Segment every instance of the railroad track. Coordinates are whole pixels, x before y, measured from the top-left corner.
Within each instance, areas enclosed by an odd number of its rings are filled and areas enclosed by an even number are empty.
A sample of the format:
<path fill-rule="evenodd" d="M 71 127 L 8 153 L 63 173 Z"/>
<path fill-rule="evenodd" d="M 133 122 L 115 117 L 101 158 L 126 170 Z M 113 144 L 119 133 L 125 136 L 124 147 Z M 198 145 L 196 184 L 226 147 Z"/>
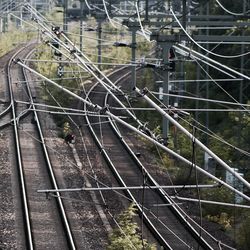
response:
<path fill-rule="evenodd" d="M 22 213 L 17 211 L 19 233 L 21 235 L 19 244 L 22 249 L 76 249 L 76 245 L 72 233 L 63 203 L 60 197 L 50 200 L 42 197 L 37 193 L 37 189 L 50 187 L 58 190 L 58 186 L 52 165 L 49 157 L 44 138 L 39 116 L 36 110 L 33 99 L 35 95 L 33 87 L 29 85 L 32 82 L 30 76 L 18 65 L 14 63 L 14 58 L 25 58 L 31 55 L 30 51 L 35 45 L 30 44 L 18 50 L 10 59 L 6 68 L 8 77 L 8 81 L 12 118 L 12 122 L 14 133 L 13 141 L 15 152 L 14 160 L 16 165 L 14 169 L 19 186 L 20 197 L 16 195 L 20 203 L 17 207 L 21 209 Z M 30 105 L 24 105 L 16 101 L 29 101 Z M 59 192 L 55 194 L 59 197 Z"/>
<path fill-rule="evenodd" d="M 86 120 L 92 135 L 107 163 L 119 184 L 124 187 L 133 186 L 144 186 L 146 189 L 136 190 L 126 190 L 127 197 L 135 203 L 138 204 L 137 208 L 139 213 L 145 224 L 153 234 L 159 245 L 164 247 L 164 249 L 220 249 L 216 242 L 208 237 L 203 238 L 204 234 L 200 235 L 198 231 L 200 227 L 188 220 L 182 210 L 173 205 L 173 201 L 164 190 L 158 189 L 153 190 L 145 187 L 148 185 L 155 186 L 159 185 L 145 168 L 128 145 L 121 134 L 117 126 L 112 120 L 102 116 L 99 117 L 87 116 Z M 108 102 L 112 102 L 113 106 L 115 101 L 107 94 L 105 94 L 105 89 L 100 84 L 96 84 L 88 92 L 87 97 L 92 103 L 100 105 L 102 107 L 107 107 Z M 126 78 L 128 73 L 128 69 L 123 68 L 118 70 L 112 75 L 110 75 L 110 79 L 114 82 L 121 84 Z M 89 109 L 85 105 L 85 110 L 93 111 L 93 109 Z M 157 204 L 166 204 L 166 206 L 157 206 Z"/>

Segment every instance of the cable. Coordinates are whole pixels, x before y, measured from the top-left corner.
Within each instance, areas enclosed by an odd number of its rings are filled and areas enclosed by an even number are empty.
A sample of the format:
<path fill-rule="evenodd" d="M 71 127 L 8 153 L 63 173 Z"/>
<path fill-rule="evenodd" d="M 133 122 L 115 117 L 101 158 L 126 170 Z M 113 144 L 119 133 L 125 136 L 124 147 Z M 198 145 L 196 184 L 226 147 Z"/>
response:
<path fill-rule="evenodd" d="M 196 123 L 202 127 L 204 128 L 204 130 L 194 125 L 196 129 L 206 134 L 220 142 L 238 151 L 246 156 L 250 157 L 250 152 L 244 150 L 233 145 L 226 141 L 215 133 L 208 128 L 206 127 L 208 126 L 203 125 L 193 118 L 192 117 L 192 121 Z M 183 118 L 181 117 L 178 118 L 180 119 L 186 123 L 190 125 L 192 124 Z"/>
<path fill-rule="evenodd" d="M 202 234 L 201 228 L 203 224 L 202 221 L 203 216 L 202 213 L 202 209 L 201 198 L 199 185 L 198 180 L 198 175 L 196 167 L 194 170 L 195 172 L 195 176 L 196 188 L 198 199 L 199 208 L 200 224 L 199 237 L 203 236 L 202 235 Z M 194 126 L 193 127 L 193 139 L 194 137 L 193 144 L 193 152 L 192 161 L 195 166 L 196 164 L 196 146 L 195 142 L 196 130 Z M 199 250 L 199 245 L 198 248 Z"/>
<path fill-rule="evenodd" d="M 197 129 L 202 132 L 221 142 L 234 149 L 247 156 L 250 156 L 250 152 L 248 152 L 231 144 L 223 139 L 203 125 L 193 118 L 192 119 L 193 121 L 197 123 L 201 126 L 205 128 L 205 130 L 203 130 L 196 126 L 196 130 Z M 179 115 L 179 119 L 183 120 L 186 123 L 191 126 L 192 126 L 192 124 L 180 116 Z M 155 99 L 159 101 L 157 97 L 153 95 Z M 169 107 L 168 109 L 161 101 L 161 105 L 164 105 L 169 111 Z M 183 97 L 185 96 L 173 95 L 179 97 Z M 151 93 L 153 94 L 156 93 L 152 91 Z M 247 109 L 246 112 L 249 112 Z M 209 132 L 205 131 L 208 130 Z M 191 97 L 190 97 L 191 99 L 193 98 Z M 209 98 L 208 100 L 210 100 Z"/>
<path fill-rule="evenodd" d="M 250 54 L 250 52 L 247 52 L 242 54 L 231 56 L 221 55 L 208 50 L 195 41 L 188 33 L 184 28 L 176 16 L 172 9 L 170 9 L 171 12 L 176 21 L 186 35 L 190 40 L 200 48 L 208 53 L 218 57 L 227 58 L 232 58 L 230 59 L 235 58 L 245 56 L 249 54 Z"/>
<path fill-rule="evenodd" d="M 89 10 L 94 10 L 94 8 L 90 7 L 90 6 L 87 0 L 85 0 L 86 6 L 87 6 Z"/>
<path fill-rule="evenodd" d="M 88 162 L 91 167 L 91 168 L 93 172 L 93 168 L 89 157 L 87 151 L 86 145 L 84 141 L 83 137 L 80 130 L 78 126 L 71 117 L 67 115 L 68 117 L 71 121 L 76 127 L 79 131 L 81 135 L 82 141 L 83 142 L 85 151 L 87 156 Z M 61 108 L 62 108 L 58 101 L 55 99 L 53 95 L 49 92 L 49 93 L 53 99 L 60 107 Z M 104 203 L 103 203 L 107 208 L 107 205 L 104 198 L 102 194 L 101 195 Z M 97 183 L 97 181 L 96 176 L 94 173 L 94 178 Z M 116 220 L 115 219 L 116 224 L 118 224 Z M 120 228 L 123 233 L 124 233 L 122 229 Z M 109 213 L 111 216 L 110 210 Z M 94 204 L 97 205 L 97 203 Z M 113 215 L 112 218 L 114 218 Z M 126 234 L 125 237 L 127 237 Z M 132 241 L 131 244 L 133 244 Z"/>
<path fill-rule="evenodd" d="M 250 10 L 249 10 L 244 13 L 245 12 L 241 13 L 237 13 L 230 11 L 223 6 L 219 1 L 220 0 L 216 0 L 216 1 L 221 8 L 228 13 L 232 15 L 239 16 L 245 15 L 245 14 L 250 12 Z"/>
<path fill-rule="evenodd" d="M 244 107 L 250 107 L 250 104 L 245 104 L 237 102 L 235 103 L 233 102 L 223 101 L 215 99 L 209 99 L 200 97 L 190 96 L 178 95 L 174 94 L 162 93 L 153 91 L 149 91 L 153 94 L 156 95 L 161 95 L 165 96 L 176 97 L 186 99 L 196 100 L 208 102 L 211 102 L 215 104 L 224 104 L 228 105 L 241 106 L 246 112 L 250 112 Z M 155 95 L 154 97 L 158 100 L 159 100 Z M 214 81 L 213 79 L 212 81 Z M 166 108 L 168 108 L 167 106 Z"/>
<path fill-rule="evenodd" d="M 143 249 L 145 249 L 144 238 L 143 240 L 144 230 L 144 226 L 143 228 L 144 220 L 143 222 L 144 214 L 144 209 L 145 193 L 145 189 L 147 178 L 147 174 L 143 171 L 142 175 L 143 179 L 143 185 L 142 196 L 141 209 L 142 213 L 141 228 L 141 240 Z"/>
<path fill-rule="evenodd" d="M 181 238 L 177 235 L 164 223 L 149 209 L 145 207 L 144 208 L 148 210 L 152 216 L 156 218 L 164 227 L 178 239 L 184 244 L 189 247 Z M 65 157 L 65 155 L 56 150 L 52 148 L 46 143 L 46 145 L 52 152 L 56 153 L 59 157 L 60 158 L 61 156 L 63 160 L 68 162 L 69 163 L 74 166 L 77 167 L 76 163 L 72 162 L 68 157 Z M 114 192 L 121 196 L 125 199 L 131 202 L 131 200 L 126 196 L 119 192 L 115 190 L 112 191 Z M 28 132 L 24 131 L 24 132 L 35 140 L 40 143 L 42 143 L 42 141 L 41 141 Z M 205 231 L 205 229 L 201 228 L 204 231 L 214 240 L 217 242 L 218 242 L 212 235 Z M 84 173 L 92 179 L 95 180 L 95 177 L 92 176 L 86 172 Z M 192 220 L 193 219 L 186 214 L 185 213 L 186 218 L 188 218 L 199 226 L 196 222 Z M 108 186 L 98 180 L 99 183 L 105 187 L 109 187 Z M 230 249 L 234 249 L 235 248 L 227 247 Z M 224 246 L 228 246 L 226 245 L 222 243 Z M 177 205 L 174 201 L 175 206 Z M 183 210 L 182 212 L 184 212 Z M 114 218 L 113 216 L 112 218 Z"/>
<path fill-rule="evenodd" d="M 110 16 L 107 9 L 106 2 L 105 0 L 102 0 L 104 9 L 109 21 L 114 28 L 117 28 L 110 17 Z"/>
<path fill-rule="evenodd" d="M 250 77 L 239 72 L 225 65 L 202 54 L 190 48 L 189 48 L 182 44 L 178 44 L 179 47 L 175 46 L 172 47 L 178 50 L 176 51 L 182 55 L 188 56 L 192 58 L 196 58 L 198 60 L 202 61 L 208 65 L 213 67 L 218 70 L 224 73 L 229 75 L 229 73 L 227 73 L 224 71 L 220 69 L 223 68 L 245 79 L 250 80 Z M 230 77 L 235 78 L 237 77 L 231 75 Z M 213 64 L 209 64 L 208 61 L 212 63 Z M 186 49 L 187 51 L 183 50 Z M 222 68 L 219 68 L 220 67 Z"/>
<path fill-rule="evenodd" d="M 193 126 L 192 129 L 193 127 L 192 140 L 192 155 L 191 159 L 192 157 L 191 162 L 192 164 L 188 175 L 185 181 L 184 180 L 184 184 L 182 188 L 180 190 L 179 188 L 177 192 L 175 189 L 175 195 L 176 195 L 180 194 L 184 189 L 185 191 L 185 187 L 190 179 L 191 179 L 192 173 L 193 170 L 195 165 L 196 165 L 195 160 L 195 130 Z"/>
<path fill-rule="evenodd" d="M 233 100 L 245 110 L 249 112 L 250 112 L 250 111 L 249 111 L 242 105 L 230 94 L 221 86 L 215 81 L 213 81 L 213 79 L 211 75 L 205 70 L 197 60 L 195 60 L 196 62 L 204 72 L 213 82 L 214 83 L 215 83 L 217 87 L 218 87 L 228 96 Z"/>
<path fill-rule="evenodd" d="M 140 16 L 138 5 L 138 1 L 136 1 L 135 4 L 137 14 L 138 18 L 138 21 L 140 25 L 141 29 L 142 32 L 147 41 L 151 42 L 150 41 L 150 38 L 147 36 L 143 27 L 142 22 Z"/>

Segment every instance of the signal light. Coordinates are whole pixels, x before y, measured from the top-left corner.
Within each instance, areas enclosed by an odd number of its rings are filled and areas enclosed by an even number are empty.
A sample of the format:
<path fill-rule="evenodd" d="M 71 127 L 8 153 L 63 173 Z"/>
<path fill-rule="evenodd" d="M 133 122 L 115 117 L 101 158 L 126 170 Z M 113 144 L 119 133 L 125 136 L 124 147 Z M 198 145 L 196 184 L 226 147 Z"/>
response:
<path fill-rule="evenodd" d="M 59 65 L 57 69 L 57 73 L 58 77 L 60 77 L 61 78 L 64 74 L 63 70 L 64 70 L 62 65 Z"/>

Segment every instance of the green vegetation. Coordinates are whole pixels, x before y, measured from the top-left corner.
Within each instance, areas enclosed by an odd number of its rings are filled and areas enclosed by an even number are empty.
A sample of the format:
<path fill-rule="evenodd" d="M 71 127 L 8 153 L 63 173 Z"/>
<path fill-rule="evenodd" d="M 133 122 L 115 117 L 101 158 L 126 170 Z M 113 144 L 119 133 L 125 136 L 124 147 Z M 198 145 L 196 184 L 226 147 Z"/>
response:
<path fill-rule="evenodd" d="M 210 112 L 209 128 L 219 136 L 234 146 L 244 150 L 250 152 L 250 120 L 248 112 Z M 213 221 L 221 225 L 221 228 L 231 235 L 235 234 L 239 235 L 236 239 L 240 249 L 249 249 L 250 220 L 249 213 L 242 209 L 223 206 L 202 204 L 203 214 L 208 220 Z M 244 173 L 244 178 L 250 182 L 249 156 L 238 151 L 233 147 L 228 146 L 216 139 L 205 135 L 197 130 L 196 135 L 201 141 L 206 143 L 210 149 L 229 164 L 231 167 L 238 168 L 241 173 Z M 233 101 L 229 95 L 233 96 L 236 100 L 250 104 L 250 99 L 249 82 L 244 81 L 241 83 L 244 92 L 240 101 L 240 82 L 221 82 L 217 84 L 230 94 L 228 95 L 212 82 L 208 84 L 209 92 L 208 98 L 229 101 Z M 194 170 L 161 151 L 162 158 L 158 163 L 168 170 L 175 184 L 182 184 L 188 182 L 190 185 L 196 183 Z M 187 159 L 192 160 L 192 142 L 184 135 L 171 126 L 168 146 L 178 152 Z M 215 189 L 201 190 L 202 199 L 234 203 L 234 195 L 225 188 L 221 187 Z M 149 122 L 148 127 L 153 130 L 158 128 L 158 134 L 161 134 L 162 126 L 162 117 L 155 112 L 148 112 L 142 111 L 136 113 L 142 121 Z M 240 72 L 249 75 L 250 60 L 245 56 L 244 69 L 240 68 L 242 58 L 224 59 L 210 55 L 210 57 Z M 138 80 L 139 88 L 147 87 L 151 90 L 158 91 L 158 85 L 154 84 L 155 79 L 160 80 L 150 69 L 144 69 L 142 78 Z M 241 45 L 211 45 L 208 49 L 216 53 L 223 55 L 232 55 L 241 54 Z M 196 95 L 206 98 L 206 84 L 201 83 L 198 94 L 196 91 L 197 85 L 193 83 L 188 83 L 184 85 L 189 95 Z M 228 30 L 227 32 L 210 30 L 210 35 L 230 35 L 233 31 L 233 35 L 250 35 L 250 27 Z M 197 79 L 197 62 L 185 63 L 184 69 L 186 73 L 186 79 Z M 238 12 L 242 12 L 242 4 L 225 0 L 219 0 L 223 5 L 232 11 Z M 196 147 L 195 154 L 195 162 L 200 166 L 204 166 L 204 153 Z M 216 5 L 214 0 L 210 1 L 210 14 L 226 14 L 223 10 Z M 212 108 L 224 108 L 226 107 L 204 102 L 199 102 L 199 109 Z M 210 67 L 208 72 L 214 79 L 221 78 L 225 78 L 223 74 Z M 188 108 L 195 108 L 196 101 L 189 101 L 181 101 L 181 107 Z M 217 177 L 225 179 L 225 171 L 216 164 L 216 173 Z M 198 119 L 201 124 L 206 124 L 206 113 L 198 113 Z M 158 157 L 158 153 L 154 145 L 147 143 L 147 148 Z M 142 99 L 141 100 L 136 102 L 134 106 L 139 107 L 149 107 Z M 192 133 L 192 126 L 178 119 L 181 124 Z M 208 179 L 198 175 L 199 183 L 203 180 L 203 183 L 209 183 Z M 201 69 L 201 78 L 205 79 L 210 77 Z M 192 119 L 197 115 L 193 112 L 188 120 L 193 125 Z M 245 45 L 245 51 L 249 51 L 249 46 Z M 178 71 L 180 66 L 177 61 L 176 66 Z M 194 50 L 198 50 L 197 46 L 193 45 Z M 245 193 L 249 195 L 249 191 L 245 189 Z M 205 64 L 200 65 L 206 69 Z"/>
<path fill-rule="evenodd" d="M 75 102 L 75 98 L 71 96 L 62 90 L 50 84 L 43 82 L 42 86 L 43 90 L 41 91 L 41 95 L 44 101 L 46 101 L 48 105 L 53 105 L 57 106 L 59 102 L 60 106 L 69 107 Z M 49 63 L 39 62 L 35 66 L 38 71 L 45 76 L 49 78 L 59 78 L 57 74 L 57 70 L 58 64 L 47 62 Z M 51 49 L 46 45 L 42 45 L 38 50 L 37 48 L 36 57 L 40 60 L 55 60 L 53 52 L 53 49 Z M 70 90 L 75 93 L 77 93 L 81 90 L 82 86 L 80 84 L 79 80 L 61 80 L 57 81 L 60 85 Z M 65 124 L 68 120 L 67 115 L 53 115 L 54 119 L 58 127 L 62 130 Z M 68 66 L 70 65 L 65 65 L 64 70 L 71 70 L 73 71 L 77 68 L 73 67 Z"/>
<path fill-rule="evenodd" d="M 211 115 L 209 128 L 230 143 L 249 152 L 250 148 L 249 136 L 250 132 L 250 120 L 249 115 L 238 112 L 218 112 Z M 250 222 L 250 214 L 244 210 L 237 210 L 237 215 L 240 219 L 236 220 L 236 209 L 212 205 L 202 205 L 204 216 L 209 220 L 219 223 L 223 229 L 230 233 L 233 227 L 237 234 L 238 243 L 242 250 L 249 246 Z M 135 215 L 135 211 L 132 205 L 120 216 L 120 224 L 123 230 L 117 229 L 110 236 L 110 245 L 107 249 L 131 249 L 131 242 L 138 249 L 142 249 L 142 243 L 138 233 L 138 227 L 132 220 Z M 102 63 L 122 63 L 130 61 L 131 57 L 130 48 L 111 47 L 109 31 L 112 32 L 114 38 L 111 42 L 120 41 L 130 43 L 130 36 L 126 36 L 123 28 L 119 32 L 109 25 L 105 24 L 103 28 L 103 53 Z M 245 178 L 250 182 L 249 157 L 213 138 L 207 137 L 197 131 L 196 136 L 210 147 L 215 153 L 245 174 Z M 196 184 L 196 178 L 194 169 L 173 158 L 160 150 L 162 160 L 156 160 L 157 164 L 168 170 L 172 177 L 175 184 Z M 168 147 L 178 152 L 186 158 L 200 166 L 204 166 L 203 153 L 196 147 L 194 160 L 192 141 L 181 133 L 177 132 L 175 127 L 171 126 L 168 141 Z M 29 40 L 32 34 L 23 32 L 12 28 L 11 32 L 0 34 L 0 55 L 4 54 L 20 43 Z M 49 104 L 56 105 L 55 100 L 63 106 L 70 106 L 75 100 L 64 92 L 50 85 L 44 84 L 42 93 L 45 101 Z M 157 135 L 161 135 L 162 129 L 162 117 L 157 112 L 147 111 L 136 111 L 136 114 L 142 122 L 148 122 L 148 126 Z M 155 84 L 155 80 L 160 80 L 159 76 L 162 72 L 160 70 L 156 73 L 149 69 L 142 69 L 142 73 L 137 82 L 139 88 L 147 88 L 157 92 L 160 86 Z M 234 202 L 233 194 L 223 187 L 201 191 L 202 199 L 227 202 Z M 96 32 L 84 32 L 84 50 L 93 62 L 97 62 L 97 49 Z M 35 66 L 43 74 L 51 78 L 57 77 L 57 63 L 40 63 Z M 224 55 L 241 53 L 241 45 L 219 45 L 213 52 Z M 215 85 L 209 82 L 209 98 L 228 101 L 233 101 Z M 230 95 L 239 100 L 240 85 L 236 82 L 219 83 Z M 54 60 L 53 50 L 44 44 L 37 52 L 37 58 L 43 60 Z M 145 55 L 150 51 L 153 45 L 138 37 L 137 52 L 138 57 Z M 197 79 L 196 62 L 185 63 L 186 79 Z M 201 86 L 198 94 L 196 90 L 196 84 L 185 84 L 185 91 L 206 98 L 206 85 Z M 67 81 L 61 80 L 60 84 L 77 93 L 83 88 L 77 80 Z M 226 60 L 214 58 L 237 70 L 241 64 L 240 58 Z M 187 122 L 177 119 L 183 126 L 192 133 L 193 129 L 192 124 L 196 113 L 191 113 L 191 117 L 185 118 Z M 242 103 L 250 103 L 249 83 L 242 81 L 242 88 L 244 92 Z M 225 0 L 220 0 L 224 6 L 234 11 L 241 11 L 239 8 L 240 4 Z M 54 119 L 63 132 L 67 120 L 65 115 L 56 115 Z M 75 44 L 79 44 L 79 24 L 70 28 L 70 32 L 75 33 L 71 37 Z M 141 98 L 131 99 L 132 107 L 149 107 L 147 103 Z M 62 22 L 62 12 L 51 13 L 49 18 L 55 20 L 55 24 Z M 211 14 L 225 14 L 222 10 L 215 5 L 215 1 L 211 0 Z M 250 35 L 250 27 L 243 29 L 233 30 L 235 35 Z M 209 72 L 213 78 L 220 78 L 225 77 L 210 67 Z M 182 101 L 181 105 L 186 108 L 195 107 L 195 101 Z M 150 151 L 158 157 L 158 151 L 154 145 L 144 142 Z M 214 108 L 219 106 L 199 102 L 199 108 Z M 246 58 L 243 73 L 249 74 L 250 61 Z M 205 114 L 198 114 L 199 123 L 205 124 L 206 120 Z M 64 71 L 77 71 L 77 67 L 65 65 Z M 208 78 L 205 72 L 201 70 L 202 79 Z M 208 183 L 207 179 L 198 175 L 198 179 Z M 145 240 L 146 249 L 154 249 L 154 246 L 148 245 Z M 92 19 L 88 22 L 95 28 L 96 24 Z M 216 35 L 219 31 L 209 31 Z M 103 71 L 109 66 L 102 66 Z M 224 34 L 229 35 L 232 29 Z M 223 173 L 219 173 L 219 177 L 223 177 Z"/>
<path fill-rule="evenodd" d="M 249 238 L 250 232 L 250 213 L 249 211 L 244 213 L 243 214 L 240 219 L 241 219 L 240 227 L 239 228 L 237 234 L 237 242 L 240 248 L 240 249 L 244 250 L 248 250 L 250 245 L 250 236 Z"/>
<path fill-rule="evenodd" d="M 10 51 L 21 44 L 27 42 L 31 40 L 31 39 L 34 35 L 34 33 L 30 32 L 25 32 L 19 29 L 12 27 L 13 28 L 9 28 L 9 32 L 4 33 L 0 33 L 0 56 L 2 56 Z"/>
<path fill-rule="evenodd" d="M 136 214 L 136 208 L 135 208 L 133 203 L 119 216 L 118 220 L 119 228 L 115 229 L 109 236 L 110 242 L 109 247 L 108 245 L 107 250 L 126 250 L 135 249 L 139 250 L 143 249 L 148 250 L 156 250 L 156 246 L 154 244 L 150 244 L 144 239 L 143 238 L 143 243 L 139 234 L 138 229 L 139 229 L 137 224 L 132 220 L 135 218 Z"/>

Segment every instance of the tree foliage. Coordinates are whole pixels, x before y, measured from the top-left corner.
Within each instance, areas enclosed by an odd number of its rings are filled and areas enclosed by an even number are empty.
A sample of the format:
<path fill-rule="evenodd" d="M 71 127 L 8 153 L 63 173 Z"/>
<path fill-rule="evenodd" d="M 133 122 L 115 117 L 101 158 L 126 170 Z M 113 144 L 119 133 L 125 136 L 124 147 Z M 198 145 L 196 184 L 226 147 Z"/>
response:
<path fill-rule="evenodd" d="M 133 220 L 133 219 L 136 215 L 136 209 L 133 203 L 119 216 L 118 220 L 119 228 L 114 229 L 114 230 L 110 235 L 109 240 L 110 238 L 110 243 L 108 247 L 106 248 L 109 250 L 127 250 L 131 249 L 135 250 L 135 249 L 139 250 L 141 249 L 152 250 L 156 250 L 156 249 L 155 245 L 150 244 L 144 239 L 143 238 L 143 243 L 138 231 L 138 226 Z"/>

